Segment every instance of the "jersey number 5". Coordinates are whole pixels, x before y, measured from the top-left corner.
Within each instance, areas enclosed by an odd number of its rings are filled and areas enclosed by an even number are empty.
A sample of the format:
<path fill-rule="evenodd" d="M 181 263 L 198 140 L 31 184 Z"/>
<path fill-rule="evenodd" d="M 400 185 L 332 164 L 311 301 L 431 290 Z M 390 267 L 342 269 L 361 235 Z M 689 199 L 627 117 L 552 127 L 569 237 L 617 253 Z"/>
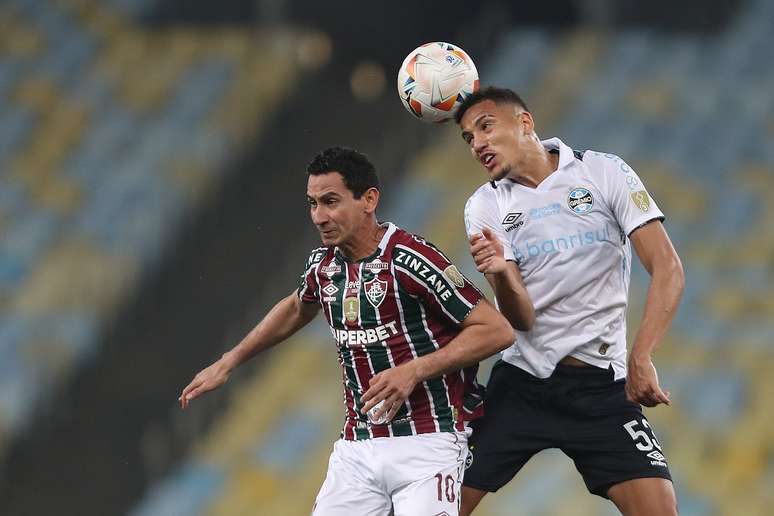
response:
<path fill-rule="evenodd" d="M 651 451 L 655 447 L 661 452 L 662 448 L 652 431 L 646 419 L 642 419 L 641 423 L 643 427 L 650 432 L 650 436 L 645 430 L 637 430 L 636 428 L 640 423 L 640 422 L 635 419 L 623 425 L 624 428 L 629 434 L 635 443 L 638 450 L 645 452 Z"/>

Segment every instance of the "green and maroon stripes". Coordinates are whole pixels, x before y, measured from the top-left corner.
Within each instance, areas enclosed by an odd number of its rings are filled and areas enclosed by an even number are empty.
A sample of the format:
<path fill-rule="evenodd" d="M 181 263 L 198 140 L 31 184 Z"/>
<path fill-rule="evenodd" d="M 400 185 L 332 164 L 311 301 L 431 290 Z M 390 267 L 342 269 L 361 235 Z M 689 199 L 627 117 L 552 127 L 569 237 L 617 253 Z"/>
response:
<path fill-rule="evenodd" d="M 382 323 L 379 311 L 368 299 L 365 284 L 375 279 L 379 275 L 364 268 L 361 262 L 358 270 L 361 286 L 359 291 L 361 326 L 365 328 L 370 327 L 377 327 Z M 382 371 L 393 367 L 390 360 L 387 342 L 379 341 L 365 345 L 363 351 L 367 355 L 372 371 L 369 383 L 372 376 Z M 411 435 L 410 427 L 407 432 L 403 427 L 407 424 L 396 423 L 388 425 L 372 425 L 371 430 L 374 437 L 386 437 L 392 435 Z M 405 419 L 407 411 L 405 406 L 398 411 L 392 421 L 398 421 Z"/>
<path fill-rule="evenodd" d="M 326 248 L 316 248 L 310 255 L 307 260 L 304 272 L 301 276 L 299 288 L 297 290 L 297 294 L 303 302 L 310 303 L 319 302 L 318 293 L 319 285 L 317 281 L 316 269 L 316 265 L 326 258 Z"/>
<path fill-rule="evenodd" d="M 375 255 L 356 263 L 349 262 L 332 248 L 315 249 L 309 259 L 297 294 L 304 302 L 319 302 L 335 338 L 342 370 L 346 416 L 342 437 L 351 440 L 455 430 L 455 407 L 461 410 L 464 379 L 460 372 L 423 382 L 417 386 L 391 422 L 385 425 L 372 425 L 360 411 L 364 405 L 361 396 L 368 388 L 373 377 L 380 372 L 433 352 L 451 341 L 460 332 L 460 324 L 481 298 L 480 292 L 456 270 L 442 253 L 422 239 L 390 225 Z"/>
<path fill-rule="evenodd" d="M 438 345 L 426 331 L 423 319 L 422 311 L 417 300 L 413 298 L 399 286 L 398 300 L 405 322 L 408 338 L 415 356 L 420 357 L 435 351 Z M 425 387 L 430 396 L 429 402 L 423 406 L 417 407 L 414 417 L 417 421 L 428 418 L 433 419 L 437 422 L 439 431 L 454 431 L 452 411 L 449 405 L 445 386 L 442 378 L 435 378 L 424 382 Z"/>
<path fill-rule="evenodd" d="M 398 321 L 401 331 L 387 342 L 390 350 L 394 365 L 397 366 L 414 359 L 417 355 L 410 337 L 400 301 L 400 296 L 405 294 L 400 288 L 393 274 L 390 274 L 389 288 L 392 290 L 380 307 L 380 313 L 385 314 L 381 320 L 385 320 L 388 316 Z M 407 411 L 405 415 L 406 421 L 402 421 L 399 417 L 394 418 L 392 426 L 394 435 L 408 435 L 426 433 L 438 431 L 433 415 L 430 409 L 432 397 L 425 383 L 417 386 L 408 398 L 406 405 Z"/>
<path fill-rule="evenodd" d="M 446 265 L 442 263 L 437 265 L 429 259 L 414 250 L 400 244 L 395 246 L 393 254 L 393 265 L 398 274 L 398 280 L 405 285 L 411 294 L 421 296 L 429 308 L 436 308 L 445 313 L 451 323 L 456 324 L 461 323 L 481 296 L 476 297 L 475 301 L 469 300 L 460 292 L 469 282 L 465 281 L 461 287 L 452 283 L 444 272 L 451 264 Z"/>

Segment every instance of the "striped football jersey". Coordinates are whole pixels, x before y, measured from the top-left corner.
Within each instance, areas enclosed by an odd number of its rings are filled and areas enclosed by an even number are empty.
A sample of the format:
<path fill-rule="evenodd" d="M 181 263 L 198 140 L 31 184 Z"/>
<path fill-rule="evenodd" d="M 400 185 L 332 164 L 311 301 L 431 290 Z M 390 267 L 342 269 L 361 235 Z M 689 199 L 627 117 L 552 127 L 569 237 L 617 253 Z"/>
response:
<path fill-rule="evenodd" d="M 477 365 L 419 383 L 394 418 L 388 424 L 373 424 L 360 411 L 364 405 L 361 398 L 375 374 L 445 347 L 461 330 L 461 323 L 483 297 L 480 291 L 464 277 L 443 253 L 422 238 L 408 233 L 391 223 L 385 223 L 386 231 L 374 254 L 357 262 L 348 261 L 336 247 L 318 248 L 310 254 L 297 294 L 304 303 L 320 303 L 337 347 L 344 388 L 345 420 L 342 437 L 348 441 L 380 437 L 414 435 L 423 433 L 461 431 L 465 420 L 480 416 L 480 387 L 476 382 Z"/>

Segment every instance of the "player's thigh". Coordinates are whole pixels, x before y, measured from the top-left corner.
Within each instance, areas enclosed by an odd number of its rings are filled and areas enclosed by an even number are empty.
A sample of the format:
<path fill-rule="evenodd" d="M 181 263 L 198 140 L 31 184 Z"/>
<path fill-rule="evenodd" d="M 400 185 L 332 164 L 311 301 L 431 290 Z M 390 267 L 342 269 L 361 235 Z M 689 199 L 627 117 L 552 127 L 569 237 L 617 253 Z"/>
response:
<path fill-rule="evenodd" d="M 625 394 L 622 393 L 616 410 L 611 409 L 605 416 L 588 418 L 585 422 L 567 426 L 568 440 L 562 445 L 562 450 L 572 458 L 588 489 L 592 493 L 607 498 L 609 488 L 615 485 L 632 479 L 649 478 L 657 478 L 672 481 L 665 453 L 651 425 L 641 410 L 639 406 L 625 401 Z"/>
<path fill-rule="evenodd" d="M 460 492 L 467 452 L 467 435 L 461 432 L 441 432 L 396 438 L 387 440 L 389 459 L 384 467 L 385 478 L 392 501 L 395 516 L 426 516 L 446 513 L 452 516 L 458 515 Z"/>
<path fill-rule="evenodd" d="M 387 494 L 376 481 L 369 459 L 371 455 L 371 442 L 338 441 L 330 458 L 326 477 L 317 496 L 312 512 L 313 516 L 351 516 L 355 514 L 367 516 L 384 516 L 390 513 L 391 501 Z"/>
<path fill-rule="evenodd" d="M 487 388 L 484 406 L 484 417 L 470 424 L 473 430 L 469 442 L 470 454 L 463 484 L 481 491 L 494 492 L 509 482 L 531 457 L 542 449 L 558 446 L 558 435 L 553 435 L 559 427 L 551 410 L 537 402 L 541 387 L 538 382 L 516 367 L 501 361 L 496 365 Z"/>
<path fill-rule="evenodd" d="M 672 482 L 662 478 L 637 478 L 616 484 L 608 489 L 607 494 L 624 516 L 677 516 L 677 501 Z"/>
<path fill-rule="evenodd" d="M 425 465 L 419 470 L 415 467 L 413 472 L 407 472 L 413 480 L 395 490 L 392 494 L 394 516 L 425 516 L 441 514 L 455 516 L 459 515 L 459 508 L 462 482 L 464 473 L 465 445 L 464 441 L 459 445 L 449 447 L 445 450 L 437 449 L 426 454 L 427 460 Z"/>

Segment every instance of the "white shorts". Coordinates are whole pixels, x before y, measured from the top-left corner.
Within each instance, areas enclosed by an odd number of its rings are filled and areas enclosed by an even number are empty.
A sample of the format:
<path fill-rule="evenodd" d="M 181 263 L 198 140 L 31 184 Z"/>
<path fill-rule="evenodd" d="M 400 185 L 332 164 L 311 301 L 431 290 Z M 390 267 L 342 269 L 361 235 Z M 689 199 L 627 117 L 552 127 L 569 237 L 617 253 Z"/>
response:
<path fill-rule="evenodd" d="M 410 436 L 377 438 L 359 441 L 338 440 L 331 455 L 326 478 L 317 497 L 313 512 L 313 516 L 427 516 L 438 515 L 459 516 L 460 492 L 467 454 L 467 436 L 463 433 L 438 432 Z"/>

